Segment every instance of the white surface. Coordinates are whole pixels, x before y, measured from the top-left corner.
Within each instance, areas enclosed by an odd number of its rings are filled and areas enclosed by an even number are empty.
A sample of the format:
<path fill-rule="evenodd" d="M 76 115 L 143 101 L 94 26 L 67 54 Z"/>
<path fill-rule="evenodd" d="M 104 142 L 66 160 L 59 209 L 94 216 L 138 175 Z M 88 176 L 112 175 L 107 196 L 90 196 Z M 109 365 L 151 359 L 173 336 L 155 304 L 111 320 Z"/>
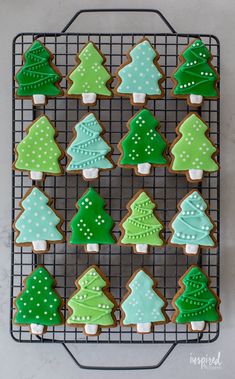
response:
<path fill-rule="evenodd" d="M 201 180 L 203 176 L 203 170 L 197 169 L 190 169 L 189 171 L 189 175 L 192 181 L 193 180 Z"/>
<path fill-rule="evenodd" d="M 138 174 L 139 173 L 144 175 L 148 175 L 150 172 L 151 168 L 151 164 L 150 164 L 146 162 L 147 163 L 142 163 L 137 165 Z"/>
<path fill-rule="evenodd" d="M 193 331 L 202 331 L 205 327 L 205 322 L 203 321 L 193 321 L 195 322 L 191 322 L 191 327 Z"/>
<path fill-rule="evenodd" d="M 47 249 L 47 242 L 44 240 L 36 240 L 38 241 L 34 241 L 32 242 L 33 248 L 36 251 L 46 251 Z"/>
<path fill-rule="evenodd" d="M 234 300 L 235 286 L 234 222 L 235 208 L 235 177 L 234 173 L 235 161 L 235 89 L 234 71 L 235 51 L 233 46 L 234 36 L 234 23 L 235 3 L 231 0 L 200 0 L 196 1 L 180 0 L 145 0 L 118 0 L 94 0 L 90 2 L 83 0 L 71 0 L 65 4 L 62 0 L 20 1 L 13 0 L 7 1 L 1 0 L 0 24 L 1 54 L 0 64 L 1 74 L 1 91 L 0 104 L 1 126 L 1 143 L 0 166 L 2 175 L 0 205 L 0 310 L 1 314 L 0 331 L 0 347 L 1 377 L 12 379 L 40 379 L 44 378 L 57 379 L 111 379 L 142 379 L 146 376 L 150 379 L 162 378 L 167 379 L 196 379 L 200 378 L 213 379 L 234 379 L 235 316 L 235 304 Z M 115 7 L 158 8 L 169 20 L 178 32 L 206 33 L 218 35 L 221 43 L 222 65 L 222 88 L 223 94 L 221 110 L 221 162 L 223 170 L 221 172 L 221 258 L 221 310 L 224 321 L 221 325 L 221 333 L 218 340 L 209 344 L 190 344 L 178 345 L 167 360 L 158 370 L 140 371 L 123 371 L 119 372 L 82 370 L 77 367 L 60 344 L 18 344 L 10 337 L 9 330 L 10 263 L 11 207 L 11 77 L 11 49 L 13 36 L 22 31 L 45 31 L 52 32 L 61 30 L 78 8 L 90 8 Z M 153 364 L 158 362 L 170 345 L 125 345 L 79 344 L 75 345 L 69 344 L 70 349 L 83 363 L 127 365 L 135 363 L 138 356 L 138 364 Z M 119 16 L 110 14 L 107 18 L 95 15 L 81 16 L 80 23 L 76 22 L 70 31 L 78 32 L 106 31 L 127 32 L 134 31 L 139 32 L 168 31 L 156 15 Z M 200 357 L 216 356 L 221 353 L 222 368 L 202 370 L 199 365 L 190 364 L 190 354 Z M 155 266 L 156 275 L 160 274 L 159 267 Z M 156 198 L 158 198 L 158 189 L 156 189 Z"/>
<path fill-rule="evenodd" d="M 82 171 L 84 178 L 89 179 L 94 179 L 98 177 L 99 169 L 97 168 L 88 168 L 90 169 L 85 169 Z"/>
<path fill-rule="evenodd" d="M 42 325 L 33 323 L 31 324 L 30 325 L 31 333 L 35 335 L 41 335 L 43 334 L 44 326 L 45 325 Z"/>
<path fill-rule="evenodd" d="M 35 105 L 44 105 L 46 102 L 46 96 L 41 94 L 37 94 L 33 95 L 33 101 Z"/>
<path fill-rule="evenodd" d="M 191 254 L 193 255 L 197 254 L 199 246 L 197 245 L 190 244 L 186 244 L 185 250 L 187 254 Z"/>
<path fill-rule="evenodd" d="M 87 244 L 86 247 L 87 252 L 99 252 L 99 244 L 92 243 L 94 244 Z"/>
<path fill-rule="evenodd" d="M 92 104 L 96 102 L 97 95 L 94 93 L 83 93 L 82 96 L 82 100 L 84 104 Z"/>
<path fill-rule="evenodd" d="M 137 323 L 137 332 L 140 333 L 149 333 L 151 330 L 151 322 L 147 322 L 145 323 Z"/>
<path fill-rule="evenodd" d="M 144 93 L 133 93 L 133 103 L 138 104 L 138 103 L 142 104 L 142 103 L 144 104 L 146 100 L 146 94 Z"/>
<path fill-rule="evenodd" d="M 193 104 L 198 105 L 202 103 L 203 99 L 204 98 L 200 95 L 190 94 L 190 100 L 191 104 Z"/>
<path fill-rule="evenodd" d="M 98 330 L 98 325 L 92 324 L 85 324 L 84 328 L 87 335 L 96 335 Z"/>
<path fill-rule="evenodd" d="M 43 176 L 43 173 L 42 172 L 34 171 L 30 171 L 30 178 L 33 180 L 42 180 Z"/>
<path fill-rule="evenodd" d="M 146 244 L 136 244 L 136 252 L 141 253 L 147 253 L 148 249 L 148 245 Z"/>

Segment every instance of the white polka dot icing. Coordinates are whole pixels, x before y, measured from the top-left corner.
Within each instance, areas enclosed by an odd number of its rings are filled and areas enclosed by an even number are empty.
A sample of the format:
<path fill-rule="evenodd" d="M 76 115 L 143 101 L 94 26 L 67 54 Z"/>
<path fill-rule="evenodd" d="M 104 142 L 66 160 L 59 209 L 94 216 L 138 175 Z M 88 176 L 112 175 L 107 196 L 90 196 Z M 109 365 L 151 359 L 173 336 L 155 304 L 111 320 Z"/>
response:
<path fill-rule="evenodd" d="M 113 244 L 115 241 L 112 235 L 112 231 L 114 224 L 113 220 L 108 213 L 104 210 L 105 203 L 98 193 L 91 187 L 85 192 L 85 193 L 78 201 L 78 212 L 72 220 L 71 223 L 72 235 L 70 241 L 71 244 L 89 244 L 93 243 L 102 244 Z"/>
<path fill-rule="evenodd" d="M 121 304 L 122 311 L 124 316 L 123 321 L 123 325 L 130 325 L 134 324 L 151 322 L 152 323 L 161 323 L 167 321 L 163 312 L 166 303 L 160 295 L 153 289 L 154 283 L 150 276 L 143 270 L 139 270 L 135 273 L 134 273 L 129 282 L 128 287 L 132 290 L 129 294 Z"/>
<path fill-rule="evenodd" d="M 46 326 L 59 325 L 64 321 L 60 311 L 61 303 L 61 299 L 54 289 L 55 281 L 49 273 L 44 267 L 38 266 L 26 279 L 24 289 L 16 299 L 16 304 L 17 310 L 13 321 L 18 324 L 30 324 L 34 323 Z M 47 286 L 45 286 L 45 278 L 47 278 Z"/>
<path fill-rule="evenodd" d="M 178 135 L 177 139 L 173 143 L 171 149 L 171 153 L 173 157 L 172 161 L 171 166 L 172 171 L 187 171 L 191 169 L 198 169 L 209 172 L 213 172 L 218 170 L 218 166 L 213 157 L 216 151 L 216 147 L 212 143 L 210 139 L 206 135 L 207 130 L 208 132 L 208 127 L 199 116 L 195 113 L 191 113 L 185 118 L 178 128 Z"/>
<path fill-rule="evenodd" d="M 17 159 L 15 163 L 15 168 L 22 170 L 26 170 L 46 173 L 53 174 L 61 174 L 61 168 L 59 162 L 59 158 L 61 157 L 62 153 L 59 147 L 55 141 L 55 130 L 49 120 L 46 116 L 42 115 L 34 121 L 28 130 L 25 138 L 18 144 L 16 149 L 17 153 Z M 37 147 L 34 147 L 36 143 Z"/>
<path fill-rule="evenodd" d="M 16 239 L 16 243 L 26 243 L 35 241 L 39 240 L 52 241 L 58 241 L 63 240 L 63 236 L 57 228 L 58 225 L 61 221 L 59 217 L 54 213 L 48 204 L 49 200 L 47 196 L 41 191 L 37 187 L 33 187 L 26 196 L 21 203 L 23 211 L 18 217 L 15 223 L 15 227 L 19 233 Z M 48 214 L 49 209 L 50 213 Z"/>
<path fill-rule="evenodd" d="M 104 58 L 93 42 L 88 42 L 78 55 L 79 63 L 73 70 L 69 75 L 69 79 L 70 79 L 72 83 L 68 90 L 68 95 L 80 95 L 84 93 L 94 93 L 98 95 L 107 96 L 109 97 L 113 95 L 110 90 L 107 86 L 107 82 L 111 79 L 111 76 L 103 64 L 104 62 Z"/>
<path fill-rule="evenodd" d="M 118 74 L 121 80 L 121 82 L 116 89 L 118 93 L 122 94 L 143 93 L 147 95 L 162 96 L 162 91 L 159 82 L 163 77 L 159 66 L 155 62 L 157 54 L 148 40 L 144 38 L 144 40 L 137 44 L 133 48 L 130 52 L 131 62 L 126 63 L 124 66 L 119 69 Z"/>

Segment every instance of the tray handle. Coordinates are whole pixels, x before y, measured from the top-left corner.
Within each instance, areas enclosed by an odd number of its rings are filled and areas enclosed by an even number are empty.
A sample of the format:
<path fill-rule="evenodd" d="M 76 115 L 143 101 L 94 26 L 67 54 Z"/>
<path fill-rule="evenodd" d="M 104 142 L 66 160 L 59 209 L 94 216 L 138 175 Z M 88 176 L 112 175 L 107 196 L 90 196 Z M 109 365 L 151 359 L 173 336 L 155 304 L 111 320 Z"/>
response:
<path fill-rule="evenodd" d="M 176 31 L 173 27 L 158 9 L 134 9 L 124 8 L 112 9 L 106 8 L 104 9 L 85 9 L 81 10 L 74 14 L 74 15 L 62 30 L 62 33 L 65 33 L 68 29 L 75 21 L 81 14 L 86 13 L 105 13 L 110 12 L 114 13 L 118 12 L 131 13 L 144 13 L 142 12 L 149 13 L 153 13 L 158 15 L 165 24 L 170 30 L 172 33 L 176 33 Z"/>
<path fill-rule="evenodd" d="M 158 362 L 153 365 L 141 366 L 99 366 L 85 365 L 79 362 L 78 360 L 65 343 L 62 343 L 63 346 L 72 359 L 75 363 L 80 369 L 95 370 L 103 370 L 108 371 L 108 370 L 112 371 L 121 370 L 125 370 L 129 371 L 134 370 L 143 370 L 156 369 L 160 367 L 165 361 L 177 345 L 177 341 L 171 344 L 171 345 L 164 355 Z"/>

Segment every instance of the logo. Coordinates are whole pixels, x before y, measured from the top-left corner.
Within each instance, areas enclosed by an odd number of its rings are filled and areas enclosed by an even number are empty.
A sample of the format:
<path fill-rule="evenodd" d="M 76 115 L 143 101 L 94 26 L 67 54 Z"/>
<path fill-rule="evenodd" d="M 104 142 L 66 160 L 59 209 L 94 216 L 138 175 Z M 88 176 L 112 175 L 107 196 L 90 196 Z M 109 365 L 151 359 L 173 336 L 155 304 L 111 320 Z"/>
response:
<path fill-rule="evenodd" d="M 211 356 L 207 354 L 204 356 L 195 356 L 191 351 L 190 356 L 190 364 L 197 366 L 199 366 L 202 370 L 205 369 L 220 369 L 222 368 L 221 353 L 222 352 L 218 352 L 217 356 Z"/>

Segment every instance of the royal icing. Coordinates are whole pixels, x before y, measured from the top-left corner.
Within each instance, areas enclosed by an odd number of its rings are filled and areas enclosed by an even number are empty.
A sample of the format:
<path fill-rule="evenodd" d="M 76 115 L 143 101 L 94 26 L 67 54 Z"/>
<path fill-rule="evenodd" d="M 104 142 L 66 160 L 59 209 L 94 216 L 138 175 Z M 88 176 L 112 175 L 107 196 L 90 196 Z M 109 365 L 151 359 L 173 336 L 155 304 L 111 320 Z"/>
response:
<path fill-rule="evenodd" d="M 152 114 L 148 109 L 142 109 L 130 120 L 129 125 L 130 130 L 120 143 L 120 147 L 123 154 L 120 160 L 120 165 L 129 165 L 134 166 L 139 164 L 147 162 L 156 165 L 163 165 L 167 163 L 167 161 L 164 155 L 166 148 L 166 143 L 162 136 L 157 130 L 159 127 L 159 122 Z"/>
<path fill-rule="evenodd" d="M 143 93 L 147 95 L 157 95 L 162 96 L 162 91 L 159 82 L 163 77 L 160 68 L 156 63 L 155 60 L 159 58 L 156 52 L 151 45 L 149 41 L 145 39 L 133 47 L 133 48 L 130 52 L 131 62 L 124 63 L 124 67 L 121 67 L 118 71 L 118 75 L 121 79 L 121 83 L 117 86 L 117 92 L 121 94 Z"/>
<path fill-rule="evenodd" d="M 212 57 L 211 54 L 204 44 L 199 38 L 190 44 L 184 51 L 182 55 L 184 62 L 177 69 L 174 73 L 173 76 L 177 83 L 172 92 L 176 95 L 187 95 L 191 94 L 200 95 L 204 97 L 217 97 L 216 82 L 219 78 L 214 68 L 209 64 Z"/>
<path fill-rule="evenodd" d="M 37 324 L 47 326 L 60 325 L 64 321 L 60 309 L 62 300 L 54 289 L 55 283 L 54 279 L 44 267 L 39 266 L 26 278 L 24 290 L 16 297 L 16 305 L 17 309 L 14 320 L 15 324 Z"/>
<path fill-rule="evenodd" d="M 180 286 L 184 288 L 182 293 L 182 289 L 176 294 L 176 298 L 173 302 L 179 312 L 175 320 L 178 323 L 188 323 L 192 321 L 203 321 L 212 322 L 219 321 L 220 317 L 217 309 L 218 301 L 215 295 L 213 294 L 208 286 L 208 279 L 206 276 L 198 266 L 191 266 L 184 276 L 182 278 L 182 285 L 180 281 Z"/>
<path fill-rule="evenodd" d="M 188 171 L 193 169 L 206 171 L 209 172 L 213 172 L 218 170 L 218 165 L 212 157 L 216 151 L 216 147 L 212 143 L 209 138 L 207 138 L 206 134 L 208 127 L 196 113 L 192 113 L 180 124 L 179 129 L 180 136 L 174 141 L 172 145 L 171 152 L 173 159 L 171 165 L 171 171 Z"/>
<path fill-rule="evenodd" d="M 67 150 L 67 154 L 72 158 L 69 164 L 68 163 L 67 171 L 83 170 L 88 168 L 109 169 L 113 167 L 113 164 L 105 156 L 111 151 L 111 147 L 106 143 L 100 135 L 103 131 L 103 130 L 93 113 L 90 113 L 75 126 L 76 136 L 70 145 Z"/>
<path fill-rule="evenodd" d="M 61 219 L 57 216 L 50 206 L 48 205 L 49 201 L 48 197 L 41 191 L 37 187 L 33 187 L 30 191 L 26 196 L 21 203 L 22 209 L 23 207 L 23 212 L 20 214 L 15 223 L 15 227 L 19 233 L 16 239 L 16 243 L 27 243 L 35 241 L 59 241 L 63 240 L 63 236 L 57 227 L 61 223 Z"/>
<path fill-rule="evenodd" d="M 19 88 L 17 90 L 17 95 L 23 97 L 31 96 L 35 94 L 42 94 L 48 96 L 57 96 L 62 94 L 62 89 L 58 86 L 58 82 L 61 80 L 61 76 L 54 69 L 51 65 L 51 56 L 50 52 L 46 49 L 42 43 L 36 40 L 25 53 L 24 58 L 25 62 L 23 66 L 16 75 L 16 79 L 19 84 Z"/>
<path fill-rule="evenodd" d="M 68 88 L 68 95 L 80 95 L 84 93 L 94 93 L 98 95 L 106 96 L 110 97 L 112 94 L 107 86 L 107 82 L 111 79 L 111 75 L 109 73 L 103 65 L 104 61 L 104 57 L 102 55 L 93 43 L 89 42 L 82 50 L 78 55 L 79 64 L 77 65 L 69 75 L 69 79 L 72 81 L 72 85 Z"/>
<path fill-rule="evenodd" d="M 78 211 L 74 218 L 72 219 L 71 223 L 72 235 L 70 241 L 71 244 L 111 244 L 116 243 L 112 235 L 112 230 L 114 226 L 113 220 L 104 209 L 105 203 L 101 197 L 93 188 L 89 188 L 86 192 L 78 201 Z"/>
<path fill-rule="evenodd" d="M 142 270 L 138 270 L 138 271 L 128 285 L 131 290 L 131 292 L 125 299 L 122 303 L 121 306 L 124 313 L 123 324 L 126 325 L 142 323 L 151 322 L 155 323 L 167 321 L 162 311 L 163 307 L 165 307 L 165 303 L 161 297 L 153 290 L 154 283 L 150 276 Z"/>
<path fill-rule="evenodd" d="M 206 213 L 207 205 L 206 203 L 198 191 L 195 190 L 188 195 L 184 198 L 180 205 L 180 212 L 176 216 L 171 225 L 173 232 L 171 239 L 171 243 L 180 245 L 189 244 L 205 246 L 214 246 L 215 244 L 211 236 L 211 232 L 214 226 L 209 218 Z"/>
<path fill-rule="evenodd" d="M 78 289 L 72 296 L 68 301 L 68 306 L 72 309 L 72 314 L 68 317 L 67 322 L 69 324 L 90 324 L 106 326 L 110 326 L 114 324 L 114 320 L 112 314 L 115 304 L 112 302 L 103 289 L 107 286 L 107 282 L 103 278 L 98 269 L 94 267 L 87 269 L 75 283 Z"/>
<path fill-rule="evenodd" d="M 149 196 L 142 190 L 135 200 L 130 204 L 130 213 L 123 223 L 121 224 L 124 231 L 121 241 L 122 244 L 129 244 L 133 245 L 138 244 L 144 244 L 158 246 L 163 246 L 163 241 L 160 236 L 160 231 L 164 228 L 160 222 L 156 217 L 153 212 L 155 205 L 151 200 Z"/>
<path fill-rule="evenodd" d="M 56 133 L 54 128 L 47 117 L 43 115 L 36 119 L 30 127 L 27 132 L 26 136 L 18 145 L 16 149 L 17 153 L 17 159 L 15 163 L 15 168 L 19 170 L 26 170 L 45 173 L 52 174 L 61 174 L 61 167 L 59 163 L 59 159 L 62 154 L 60 149 L 54 139 Z"/>

